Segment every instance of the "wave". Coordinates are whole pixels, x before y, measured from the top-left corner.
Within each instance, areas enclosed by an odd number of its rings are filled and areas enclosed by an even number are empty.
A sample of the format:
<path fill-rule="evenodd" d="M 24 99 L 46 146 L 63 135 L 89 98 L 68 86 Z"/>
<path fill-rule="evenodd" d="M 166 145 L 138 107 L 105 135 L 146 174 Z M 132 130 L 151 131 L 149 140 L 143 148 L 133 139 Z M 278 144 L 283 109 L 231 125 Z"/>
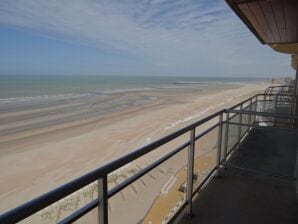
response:
<path fill-rule="evenodd" d="M 16 97 L 4 98 L 0 99 L 0 103 L 15 103 L 33 101 L 49 100 L 54 99 L 66 99 L 77 98 L 81 97 L 88 96 L 92 95 L 92 93 L 79 94 L 75 93 L 69 93 L 67 94 L 63 94 L 45 95 L 32 96 L 20 97 Z"/>
<path fill-rule="evenodd" d="M 146 87 L 142 88 L 128 88 L 120 89 L 108 90 L 101 92 L 98 93 L 105 94 L 120 93 L 131 92 L 135 92 L 152 90 L 156 90 L 156 88 L 150 87 Z"/>
<path fill-rule="evenodd" d="M 196 118 L 198 118 L 205 114 L 211 110 L 212 110 L 219 107 L 224 105 L 231 101 L 244 95 L 246 94 L 240 94 L 238 95 L 237 95 L 227 99 L 225 102 L 219 103 L 215 105 L 208 107 L 204 110 L 198 113 L 184 118 L 176 121 L 172 123 L 171 123 L 166 127 L 163 129 L 166 130 L 173 128 L 178 125 L 185 122 L 192 120 Z"/>
<path fill-rule="evenodd" d="M 71 99 L 85 97 L 95 95 L 100 95 L 118 93 L 132 92 L 150 90 L 154 90 L 154 88 L 130 88 L 132 89 L 126 88 L 128 89 L 120 89 L 110 90 L 99 92 L 76 93 L 53 94 L 48 95 L 48 94 L 43 95 L 31 96 L 12 97 L 4 98 L 0 98 L 0 104 L 9 103 L 19 103 L 23 102 L 40 101 L 48 100 L 65 99 Z"/>
<path fill-rule="evenodd" d="M 168 126 L 163 129 L 167 130 L 170 129 L 180 124 L 191 120 L 199 117 L 203 115 L 204 114 L 205 114 L 212 109 L 216 108 L 214 107 L 216 106 L 212 106 L 210 107 L 209 107 L 206 109 L 194 115 L 186 117 L 186 118 L 178 120 L 178 121 L 172 123 Z"/>

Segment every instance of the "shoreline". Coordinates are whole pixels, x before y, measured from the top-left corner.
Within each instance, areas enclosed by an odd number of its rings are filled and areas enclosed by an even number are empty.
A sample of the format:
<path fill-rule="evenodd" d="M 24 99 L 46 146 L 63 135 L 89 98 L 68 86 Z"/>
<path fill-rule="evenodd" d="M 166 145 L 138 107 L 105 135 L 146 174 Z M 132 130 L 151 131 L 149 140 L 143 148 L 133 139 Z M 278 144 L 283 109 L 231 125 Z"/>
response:
<path fill-rule="evenodd" d="M 1 143 L 0 169 L 5 170 L 0 176 L 1 184 L 0 194 L 1 202 L 0 207 L 1 211 L 11 208 L 74 178 L 127 153 L 151 141 L 161 137 L 193 121 L 222 108 L 239 100 L 247 94 L 251 94 L 258 90 L 262 90 L 268 85 L 263 83 L 255 84 L 249 84 L 227 88 L 223 88 L 219 91 L 197 91 L 198 95 L 194 94 L 194 90 L 178 93 L 173 90 L 170 94 L 168 91 L 154 92 L 160 97 L 153 104 L 137 107 L 130 110 L 124 110 L 98 120 L 67 127 L 58 130 L 54 127 L 51 132 L 41 133 L 9 142 Z M 149 161 L 161 155 L 158 151 L 145 160 Z M 167 129 L 171 123 L 181 121 Z M 143 95 L 153 95 L 150 91 Z M 8 172 L 7 167 L 12 167 Z M 206 108 L 210 109 L 202 113 Z M 60 156 L 63 151 L 63 157 Z"/>
<path fill-rule="evenodd" d="M 206 87 L 202 88 L 196 88 L 162 89 L 149 90 L 140 92 L 138 96 L 131 99 L 128 105 L 120 105 L 119 108 L 113 108 L 111 113 L 93 114 L 90 115 L 84 112 L 88 110 L 91 105 L 109 104 L 109 101 L 113 101 L 118 97 L 124 95 L 119 93 L 107 94 L 104 99 L 99 99 L 99 102 L 92 102 L 97 100 L 96 98 L 79 108 L 86 99 L 87 98 L 80 98 L 68 103 L 68 99 L 56 102 L 37 102 L 32 105 L 21 104 L 15 108 L 4 108 L 9 111 L 3 111 L 3 105 L 0 104 L 0 123 L 2 124 L 0 128 L 0 144 L 25 138 L 45 134 L 74 127 L 81 127 L 89 124 L 101 122 L 106 123 L 105 120 L 113 120 L 113 118 L 129 115 L 137 112 L 143 110 L 157 109 L 162 106 L 184 102 L 186 99 L 180 99 L 179 95 L 181 92 L 182 98 L 190 98 L 188 94 L 201 94 L 206 95 L 214 93 L 215 87 L 210 91 Z M 231 83 L 233 84 L 225 83 L 217 88 L 230 89 L 239 88 L 239 84 Z M 47 121 L 53 120 L 52 124 L 48 124 L 40 127 L 36 126 L 41 122 L 36 119 L 41 119 Z M 86 110 L 84 111 L 79 111 L 78 116 L 71 120 L 67 120 L 67 116 L 77 112 L 72 110 Z M 63 111 L 63 108 L 72 108 L 64 117 L 60 115 L 60 111 Z M 134 90 L 125 92 L 128 99 L 132 95 L 136 95 Z M 59 115 L 63 118 L 58 124 L 54 124 L 55 120 L 59 120 Z M 105 108 L 96 108 L 96 111 L 105 111 Z M 147 100 L 147 102 L 138 102 Z M 41 118 L 37 117 L 39 113 Z M 9 128 L 14 128 L 13 130 L 9 130 Z M 120 100 L 113 104 L 117 104 Z M 34 122 L 38 124 L 34 126 Z M 34 127 L 27 127 L 31 125 Z"/>

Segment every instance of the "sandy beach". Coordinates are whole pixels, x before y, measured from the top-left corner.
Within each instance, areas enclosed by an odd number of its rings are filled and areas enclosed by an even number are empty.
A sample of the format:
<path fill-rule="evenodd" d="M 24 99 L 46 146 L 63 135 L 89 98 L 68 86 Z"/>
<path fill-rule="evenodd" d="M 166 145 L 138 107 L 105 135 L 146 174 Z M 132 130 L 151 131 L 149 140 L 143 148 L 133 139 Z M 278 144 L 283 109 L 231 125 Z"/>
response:
<path fill-rule="evenodd" d="M 266 88 L 270 84 L 264 83 L 211 83 L 203 85 L 196 85 L 184 88 L 163 88 L 152 90 L 117 92 L 56 99 L 42 99 L 33 103 L 29 99 L 22 102 L 6 102 L 0 105 L 0 170 L 0 211 L 2 212 L 29 200 L 108 162 L 155 140 L 211 113 L 234 104 Z M 120 223 L 136 223 L 145 218 L 145 216 L 163 187 L 175 173 L 180 172 L 185 164 L 181 160 L 186 159 L 185 155 L 181 152 L 181 156 L 177 156 L 161 166 L 110 200 L 109 207 L 110 214 L 126 211 Z M 140 159 L 130 165 L 130 170 L 139 170 L 163 154 L 168 152 L 176 144 L 184 141 L 186 136 L 182 136 L 179 140 Z M 125 176 L 123 171 L 119 178 L 109 182 L 109 189 L 133 173 L 132 171 Z M 119 223 L 120 217 L 111 215 L 111 223 Z M 129 216 L 131 211 L 135 216 Z"/>

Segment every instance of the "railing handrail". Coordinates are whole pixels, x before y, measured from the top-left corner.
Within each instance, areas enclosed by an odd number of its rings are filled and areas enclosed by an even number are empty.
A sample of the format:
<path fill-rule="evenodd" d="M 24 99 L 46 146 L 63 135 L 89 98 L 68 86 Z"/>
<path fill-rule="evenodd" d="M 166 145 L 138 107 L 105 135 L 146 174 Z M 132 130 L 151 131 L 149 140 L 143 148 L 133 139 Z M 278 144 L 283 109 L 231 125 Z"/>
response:
<path fill-rule="evenodd" d="M 266 88 L 264 92 L 268 92 L 268 91 L 273 89 L 276 88 L 288 88 L 293 89 L 296 87 L 289 85 L 277 85 L 275 86 L 271 86 Z"/>
<path fill-rule="evenodd" d="M 269 93 L 271 94 L 257 94 L 255 95 L 262 96 L 283 96 L 296 97 L 296 95 L 294 94 L 275 94 Z"/>
<path fill-rule="evenodd" d="M 260 94 L 256 94 L 244 100 L 237 104 L 232 106 L 229 108 L 227 109 L 232 109 L 236 108 L 245 103 L 248 102 L 253 99 L 259 96 L 284 96 L 292 97 L 296 98 L 296 95 L 290 94 L 270 94 L 258 93 Z"/>
<path fill-rule="evenodd" d="M 130 153 L 119 158 L 92 171 L 56 188 L 53 190 L 38 197 L 23 204 L 0 215 L 0 223 L 14 223 L 22 220 L 30 216 L 80 189 L 93 182 L 105 176 L 121 167 L 150 152 L 161 146 L 207 122 L 224 113 L 239 113 L 239 110 L 233 110 L 237 107 L 255 98 L 257 100 L 257 96 L 268 95 L 277 95 L 275 94 L 257 94 L 233 106 L 228 109 L 223 109 L 193 123 L 174 132 L 135 150 Z M 259 112 L 241 111 L 241 113 L 256 115 L 264 115 L 264 112 Z M 97 206 L 99 202 L 97 203 L 92 202 L 90 206 Z M 294 95 L 284 94 L 284 96 L 292 96 Z M 273 116 L 277 114 L 265 113 Z M 297 116 L 291 116 L 291 118 L 297 118 Z M 218 123 L 212 127 L 214 128 L 219 124 Z M 184 143 L 189 145 L 189 142 Z M 286 116 L 289 118 L 289 115 Z"/>
<path fill-rule="evenodd" d="M 275 86 L 271 86 L 266 88 L 265 90 L 275 88 L 281 88 L 285 87 L 290 88 L 294 88 L 294 86 L 288 85 L 277 85 Z"/>
<path fill-rule="evenodd" d="M 23 204 L 0 215 L 0 222 L 4 223 L 8 221 L 12 223 L 20 221 L 30 216 L 76 191 L 91 183 L 123 166 L 163 145 L 180 136 L 223 113 L 224 109 L 219 111 L 176 131 L 157 140 L 115 160 L 96 169 L 61 186 L 56 188 L 53 190 Z"/>
<path fill-rule="evenodd" d="M 243 114 L 252 115 L 267 116 L 272 117 L 285 118 L 294 119 L 298 119 L 298 116 L 287 114 L 279 114 L 275 113 L 261 112 L 247 111 L 241 110 L 227 109 L 226 108 L 225 113 L 228 113 Z"/>
<path fill-rule="evenodd" d="M 268 89 L 279 88 L 287 87 L 288 88 L 294 88 L 294 86 L 286 85 L 277 85 L 275 86 L 271 86 L 266 88 L 265 91 Z"/>

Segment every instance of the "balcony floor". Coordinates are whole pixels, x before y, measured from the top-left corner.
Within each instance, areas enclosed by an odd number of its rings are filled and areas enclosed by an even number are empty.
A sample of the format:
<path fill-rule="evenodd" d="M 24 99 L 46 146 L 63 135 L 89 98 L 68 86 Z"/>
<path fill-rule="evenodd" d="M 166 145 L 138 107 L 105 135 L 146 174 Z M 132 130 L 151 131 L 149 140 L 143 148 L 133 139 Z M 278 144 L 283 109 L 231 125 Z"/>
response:
<path fill-rule="evenodd" d="M 230 168 L 221 170 L 221 178 L 215 178 L 203 189 L 198 197 L 194 199 L 193 210 L 194 217 L 190 218 L 182 217 L 178 223 L 193 224 L 193 223 L 204 224 L 236 223 L 247 224 L 269 223 L 294 224 L 298 224 L 298 194 L 296 194 L 295 182 L 241 169 L 228 167 Z M 261 129 L 254 130 L 242 144 L 239 150 L 234 153 L 229 160 L 229 164 L 251 170 L 256 170 L 275 175 L 279 175 L 287 177 L 294 177 L 296 167 L 297 149 L 297 133 L 284 131 L 279 129 L 272 129 L 264 131 Z"/>
<path fill-rule="evenodd" d="M 297 132 L 290 131 L 283 129 L 253 129 L 249 134 L 242 143 L 239 150 L 235 150 L 228 162 L 231 165 L 238 166 L 243 168 L 256 170 L 259 171 L 278 176 L 282 176 L 291 178 L 295 177 L 296 162 L 297 156 L 297 147 L 298 137 Z"/>

